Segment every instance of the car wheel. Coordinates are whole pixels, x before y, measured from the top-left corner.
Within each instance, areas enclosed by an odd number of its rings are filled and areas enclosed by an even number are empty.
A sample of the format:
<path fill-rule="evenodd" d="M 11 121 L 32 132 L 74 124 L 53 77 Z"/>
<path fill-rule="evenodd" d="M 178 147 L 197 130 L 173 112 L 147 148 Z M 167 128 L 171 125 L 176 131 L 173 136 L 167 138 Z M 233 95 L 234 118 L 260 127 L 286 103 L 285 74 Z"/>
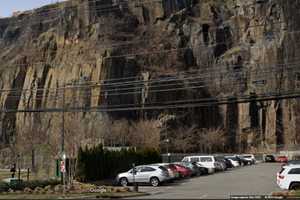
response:
<path fill-rule="evenodd" d="M 127 178 L 124 177 L 120 179 L 120 185 L 124 187 L 126 187 L 128 185 L 128 181 Z"/>
<path fill-rule="evenodd" d="M 290 184 L 289 189 L 292 190 L 299 190 L 300 188 L 300 183 L 296 182 L 294 182 Z"/>
<path fill-rule="evenodd" d="M 156 177 L 152 177 L 150 180 L 150 184 L 154 187 L 155 187 L 159 186 L 159 182 L 160 183 L 158 178 Z"/>

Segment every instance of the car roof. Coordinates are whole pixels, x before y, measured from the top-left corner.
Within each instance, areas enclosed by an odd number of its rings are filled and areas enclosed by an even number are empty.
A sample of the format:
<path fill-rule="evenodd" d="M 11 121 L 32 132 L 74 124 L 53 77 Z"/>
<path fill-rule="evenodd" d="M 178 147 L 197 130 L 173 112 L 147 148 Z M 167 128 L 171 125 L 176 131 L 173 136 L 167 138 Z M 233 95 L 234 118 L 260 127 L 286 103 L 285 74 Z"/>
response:
<path fill-rule="evenodd" d="M 293 165 L 286 165 L 282 167 L 284 168 L 299 168 L 300 166 L 300 164 L 295 164 Z"/>
<path fill-rule="evenodd" d="M 152 164 L 150 165 L 157 166 L 166 166 L 171 164 L 173 163 L 154 163 L 156 164 Z"/>
<path fill-rule="evenodd" d="M 193 156 L 187 156 L 183 158 L 188 158 L 201 157 L 215 157 L 211 155 L 195 155 Z"/>
<path fill-rule="evenodd" d="M 135 167 L 155 167 L 159 166 L 154 164 L 150 164 L 148 165 L 140 165 Z"/>

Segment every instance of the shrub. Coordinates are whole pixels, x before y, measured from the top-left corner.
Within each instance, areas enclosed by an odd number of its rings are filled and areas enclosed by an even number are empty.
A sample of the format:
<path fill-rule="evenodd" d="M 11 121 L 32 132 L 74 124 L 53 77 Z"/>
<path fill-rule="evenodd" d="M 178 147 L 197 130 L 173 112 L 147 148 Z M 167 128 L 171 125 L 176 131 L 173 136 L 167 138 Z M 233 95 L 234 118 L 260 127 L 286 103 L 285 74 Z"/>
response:
<path fill-rule="evenodd" d="M 0 185 L 0 193 L 5 192 L 7 192 L 9 190 L 9 186 L 6 182 L 2 182 L 1 180 Z"/>
<path fill-rule="evenodd" d="M 137 165 L 156 163 L 161 162 L 161 158 L 160 154 L 157 150 L 153 149 L 142 149 L 136 150 L 132 149 L 126 150 L 124 149 L 120 151 L 110 151 L 103 149 L 102 145 L 100 145 L 90 149 L 86 148 L 84 150 L 80 148 L 78 153 L 76 171 L 76 179 L 83 182 L 88 181 L 94 181 L 103 179 L 114 178 L 116 174 L 131 169 L 133 162 Z"/>
<path fill-rule="evenodd" d="M 34 180 L 26 182 L 23 183 L 24 187 L 25 188 L 29 188 L 33 190 L 38 187 L 45 188 L 43 187 L 50 186 L 55 186 L 61 183 L 59 182 L 61 181 L 56 180 L 52 179 L 54 180 Z"/>
<path fill-rule="evenodd" d="M 33 190 L 38 187 L 43 188 L 47 186 L 54 186 L 60 184 L 60 181 L 56 180 L 35 180 L 31 181 L 24 181 L 26 182 L 20 181 L 15 181 L 11 183 L 0 182 L 0 193 L 2 192 L 6 192 L 10 189 L 14 190 L 12 191 L 18 191 L 26 189 L 24 188 L 29 188 L 29 189 Z"/>

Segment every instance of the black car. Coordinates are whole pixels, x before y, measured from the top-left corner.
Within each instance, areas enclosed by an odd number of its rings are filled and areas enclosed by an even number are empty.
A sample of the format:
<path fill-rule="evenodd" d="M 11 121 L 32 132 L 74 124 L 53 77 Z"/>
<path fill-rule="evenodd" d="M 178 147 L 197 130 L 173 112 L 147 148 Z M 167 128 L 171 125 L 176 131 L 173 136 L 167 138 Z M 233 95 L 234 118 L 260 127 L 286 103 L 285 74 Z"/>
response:
<path fill-rule="evenodd" d="M 209 172 L 208 168 L 207 168 L 196 162 L 192 162 L 193 165 L 197 166 L 197 167 L 199 171 L 200 175 L 208 175 L 209 173 Z"/>
<path fill-rule="evenodd" d="M 250 162 L 242 157 L 243 156 L 235 156 L 238 161 L 240 165 L 240 166 L 249 165 L 252 163 Z"/>
<path fill-rule="evenodd" d="M 225 163 L 227 168 L 233 168 L 234 167 L 229 159 L 225 158 L 224 159 Z"/>
<path fill-rule="evenodd" d="M 223 156 L 217 156 L 215 157 L 216 161 L 224 163 L 225 167 L 225 171 L 226 170 L 229 168 L 233 168 L 233 166 L 231 162 L 226 158 Z"/>
<path fill-rule="evenodd" d="M 264 159 L 266 163 L 267 162 L 276 162 L 275 156 L 273 155 L 266 155 Z"/>

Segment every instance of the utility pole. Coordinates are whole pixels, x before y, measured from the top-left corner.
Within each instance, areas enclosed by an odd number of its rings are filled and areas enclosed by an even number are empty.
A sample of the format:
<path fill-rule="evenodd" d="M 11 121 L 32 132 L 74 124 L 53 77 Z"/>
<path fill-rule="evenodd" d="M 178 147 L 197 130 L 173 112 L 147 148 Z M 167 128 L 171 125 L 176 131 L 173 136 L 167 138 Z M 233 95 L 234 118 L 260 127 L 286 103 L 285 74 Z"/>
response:
<path fill-rule="evenodd" d="M 172 119 L 175 119 L 176 117 L 175 115 L 171 115 L 167 114 L 163 116 L 159 119 L 161 126 L 161 128 L 162 126 L 165 132 L 165 138 L 164 136 L 163 141 L 165 145 L 167 158 L 169 163 L 170 163 L 170 159 L 171 159 L 170 157 L 171 155 L 169 151 L 169 146 L 170 140 L 168 135 L 168 131 L 167 122 Z"/>
<path fill-rule="evenodd" d="M 63 95 L 62 99 L 63 103 L 62 107 L 63 105 L 62 120 L 62 145 L 61 143 L 62 147 L 61 145 L 62 151 L 62 153 L 64 153 L 64 149 L 65 143 L 64 145 L 65 130 L 65 84 L 63 87 Z"/>
<path fill-rule="evenodd" d="M 62 104 L 62 116 L 61 133 L 61 167 L 61 182 L 63 185 L 64 187 L 65 183 L 65 178 L 66 180 L 65 173 L 65 164 L 66 166 L 65 159 L 66 158 L 65 151 L 65 89 L 66 85 L 64 83 L 63 87 Z"/>

